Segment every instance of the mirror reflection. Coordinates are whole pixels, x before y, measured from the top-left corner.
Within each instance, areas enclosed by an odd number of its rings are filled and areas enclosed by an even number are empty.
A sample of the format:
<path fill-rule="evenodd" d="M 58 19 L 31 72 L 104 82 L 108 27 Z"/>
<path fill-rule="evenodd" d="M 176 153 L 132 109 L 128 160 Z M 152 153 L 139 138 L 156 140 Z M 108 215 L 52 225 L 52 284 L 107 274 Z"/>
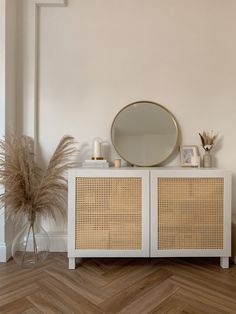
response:
<path fill-rule="evenodd" d="M 158 165 L 169 157 L 176 147 L 178 139 L 178 129 L 176 121 L 172 114 L 169 111 L 159 104 L 147 101 L 140 101 L 131 104 L 122 109 L 116 116 L 112 124 L 111 133 L 112 142 L 118 154 L 125 160 L 134 165 L 141 166 L 151 166 Z"/>

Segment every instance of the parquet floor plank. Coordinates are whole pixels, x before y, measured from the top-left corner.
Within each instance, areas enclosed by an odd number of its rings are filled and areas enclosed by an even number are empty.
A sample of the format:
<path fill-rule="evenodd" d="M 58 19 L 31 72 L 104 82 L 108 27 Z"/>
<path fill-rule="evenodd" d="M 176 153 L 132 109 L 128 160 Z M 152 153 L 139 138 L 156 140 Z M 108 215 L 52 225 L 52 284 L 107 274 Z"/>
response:
<path fill-rule="evenodd" d="M 56 279 L 68 288 L 69 288 L 85 298 L 89 300 L 95 304 L 98 304 L 104 301 L 104 299 L 108 297 L 110 295 L 101 290 L 102 289 L 97 289 L 96 284 L 90 285 L 85 282 L 83 283 L 79 282 L 81 281 L 76 281 L 61 274 L 56 270 L 57 271 L 49 271 L 51 270 L 47 271 L 48 275 Z"/>
<path fill-rule="evenodd" d="M 121 258 L 123 259 L 114 260 L 112 261 L 113 267 L 112 271 L 108 271 L 103 274 L 104 277 L 107 278 L 108 281 L 110 281 L 117 278 L 123 276 L 121 275 L 126 274 L 128 270 L 133 268 L 134 266 L 134 259 L 126 258 Z M 139 264 L 140 266 L 143 262 L 143 259 L 138 259 L 136 260 L 135 261 L 135 265 Z M 146 261 L 147 263 L 147 258 Z"/>
<path fill-rule="evenodd" d="M 21 298 L 9 303 L 10 302 L 8 302 L 4 305 L 0 307 L 0 313 L 3 314 L 8 313 L 10 312 L 12 314 L 18 314 L 23 312 L 31 308 L 32 306 L 32 304 L 25 298 Z"/>
<path fill-rule="evenodd" d="M 236 314 L 236 298 L 232 299 L 231 299 L 227 297 L 222 293 L 222 295 L 216 294 L 210 290 L 203 289 L 199 289 L 200 287 L 191 288 L 189 284 L 188 286 L 183 286 L 182 289 L 179 289 L 177 295 L 178 297 L 182 297 L 182 300 L 187 300 L 187 303 L 192 305 L 191 299 L 192 300 L 196 301 L 196 302 L 192 302 L 195 304 L 197 302 L 199 303 L 201 302 L 207 308 L 211 308 L 211 307 L 215 308 L 219 311 L 224 311 L 229 314 L 232 313 Z"/>
<path fill-rule="evenodd" d="M 144 314 L 149 313 L 166 299 L 174 294 L 179 288 L 171 283 L 168 278 L 167 280 L 147 291 L 147 293 L 141 296 L 127 306 L 124 307 L 120 312 L 120 313 L 125 314 L 135 313 L 136 314 Z"/>
<path fill-rule="evenodd" d="M 64 302 L 68 305 L 70 309 L 74 311 L 74 313 L 93 313 L 97 314 L 102 312 L 96 305 L 92 303 L 87 299 L 80 295 L 79 293 L 68 287 L 65 288 L 65 285 L 61 282 L 52 277 L 48 277 L 43 279 L 39 281 L 39 283 L 45 291 L 46 291 Z"/>
<path fill-rule="evenodd" d="M 68 270 L 68 261 L 65 253 L 51 253 L 45 263 L 34 269 L 22 269 L 11 260 L 5 264 L 0 264 L 0 314 L 48 314 L 52 313 L 75 314 L 156 314 L 236 314 L 236 265 L 231 265 L 230 269 L 221 269 L 219 265 L 219 259 L 213 258 L 92 258 L 83 259 L 75 270 Z"/>
<path fill-rule="evenodd" d="M 188 262 L 183 261 L 179 260 L 168 260 L 168 263 L 162 264 L 162 267 L 174 273 L 172 274 L 191 276 L 191 278 L 200 279 L 204 281 L 209 282 L 209 284 L 216 285 L 216 284 L 221 286 L 221 288 L 236 292 L 236 280 L 229 280 L 233 277 L 229 270 L 219 268 L 218 264 L 213 272 L 208 265 L 202 266 L 204 265 L 199 265 Z"/>
<path fill-rule="evenodd" d="M 58 300 L 58 296 L 54 297 L 50 292 L 49 294 L 47 290 L 43 291 L 45 290 L 38 292 L 27 297 L 27 300 L 31 302 L 35 307 L 37 309 L 43 313 L 51 314 L 58 313 L 62 314 L 65 313 L 72 314 L 75 312 L 70 308 L 70 304 L 64 302 L 63 298 L 59 299 Z"/>
<path fill-rule="evenodd" d="M 108 312 L 108 313 L 113 311 L 117 312 L 121 311 L 124 307 L 129 305 L 131 303 L 137 299 L 138 299 L 147 293 L 152 287 L 157 286 L 171 276 L 172 275 L 168 272 L 160 269 L 154 272 L 153 272 L 129 287 L 123 291 L 122 291 L 110 298 L 109 298 L 99 305 L 99 306 L 104 312 Z"/>
<path fill-rule="evenodd" d="M 31 308 L 27 310 L 26 310 L 20 314 L 45 314 L 35 308 Z"/>
<path fill-rule="evenodd" d="M 82 279 L 84 278 L 86 282 L 88 282 L 93 283 L 95 280 L 99 287 L 103 287 L 103 286 L 108 284 L 111 281 L 106 278 L 105 277 L 101 271 L 99 272 L 93 272 L 93 267 L 91 263 L 87 258 L 85 262 L 83 259 L 82 263 L 77 266 L 77 272 L 79 269 L 79 275 Z M 88 264 L 90 265 L 87 265 Z"/>
<path fill-rule="evenodd" d="M 31 282 L 35 282 L 44 276 L 45 276 L 45 273 L 41 271 L 33 270 L 30 273 L 29 271 L 21 273 L 21 269 L 19 267 L 19 273 L 14 273 L 14 276 L 12 276 L 8 279 L 7 277 L 1 278 L 0 285 L 0 294 L 1 296 L 1 291 L 4 291 L 5 292 L 9 290 L 11 291 L 12 289 L 13 284 L 15 289 L 16 289 L 21 286 Z M 16 281 L 16 276 L 18 280 Z"/>
<path fill-rule="evenodd" d="M 96 282 L 96 286 L 101 288 L 108 284 L 110 281 L 111 280 L 107 280 L 104 276 L 100 275 L 98 276 L 93 273 L 92 273 L 87 269 L 80 265 L 79 265 L 75 273 L 76 274 L 83 280 L 89 284 L 93 285 L 94 283 L 95 282 Z M 72 272 L 73 274 L 73 271 Z"/>
<path fill-rule="evenodd" d="M 221 282 L 214 279 L 214 281 L 212 278 L 212 283 L 210 280 L 203 277 L 201 278 L 197 278 L 189 273 L 187 274 L 189 275 L 182 274 L 177 276 L 175 275 L 172 276 L 172 281 L 182 287 L 187 287 L 192 288 L 197 290 L 198 289 L 207 293 L 209 293 L 209 291 L 216 296 L 221 296 L 222 293 L 226 299 L 234 299 L 236 295 L 236 291 L 235 286 L 233 289 L 231 285 L 227 286 L 226 284 L 222 284 Z"/>
<path fill-rule="evenodd" d="M 35 283 L 31 283 L 26 285 L 25 285 L 17 289 L 16 290 L 14 286 L 12 286 L 10 290 L 8 287 L 7 291 L 5 291 L 1 292 L 0 299 L 0 307 L 5 305 L 14 301 L 20 300 L 20 299 L 25 297 L 39 290 L 39 286 Z"/>
<path fill-rule="evenodd" d="M 152 314 L 176 314 L 185 313 L 185 310 L 188 306 L 188 304 L 184 301 L 178 299 L 175 294 L 173 294 L 162 302 L 149 313 Z"/>
<path fill-rule="evenodd" d="M 128 265 L 122 273 L 122 275 L 118 275 L 116 278 L 112 278 L 112 281 L 107 285 L 103 287 L 106 291 L 110 293 L 115 294 L 126 289 L 137 282 L 137 281 L 141 280 L 148 275 L 149 275 L 155 271 L 158 267 L 156 264 L 152 263 L 146 263 L 138 264 L 138 266 L 137 267 L 137 262 L 134 260 L 132 265 Z"/>
<path fill-rule="evenodd" d="M 178 300 L 186 303 L 186 305 L 184 309 L 184 313 L 203 314 L 211 314 L 209 313 L 216 314 L 227 314 L 232 313 L 231 310 L 225 308 L 227 307 L 219 308 L 218 304 L 214 303 L 211 303 L 207 300 L 203 302 L 202 303 L 201 292 L 200 294 L 200 298 L 198 293 L 193 296 L 186 291 L 181 288 L 176 294 L 175 296 Z"/>

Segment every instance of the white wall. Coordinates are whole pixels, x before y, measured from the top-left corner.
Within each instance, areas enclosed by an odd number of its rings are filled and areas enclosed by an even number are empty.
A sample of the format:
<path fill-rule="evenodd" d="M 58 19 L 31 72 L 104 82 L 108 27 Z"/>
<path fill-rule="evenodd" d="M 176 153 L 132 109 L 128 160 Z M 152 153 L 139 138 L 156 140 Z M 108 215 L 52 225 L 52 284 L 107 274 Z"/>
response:
<path fill-rule="evenodd" d="M 180 125 L 182 136 L 182 144 L 200 144 L 198 133 L 204 130 L 213 130 L 219 133 L 221 139 L 216 146 L 214 152 L 218 167 L 229 169 L 236 175 L 236 150 L 235 146 L 236 118 L 236 56 L 236 42 L 235 38 L 236 20 L 236 0 L 75 0 L 68 0 L 68 7 L 44 7 L 40 8 L 39 65 L 38 103 L 39 107 L 39 142 L 44 158 L 48 160 L 61 136 L 72 133 L 80 143 L 80 160 L 91 156 L 92 141 L 97 135 L 110 143 L 110 126 L 115 115 L 124 106 L 136 100 L 153 100 L 163 105 L 174 114 Z M 23 107 L 22 130 L 28 134 L 33 134 L 34 124 L 33 111 L 35 74 L 34 69 L 34 0 L 21 0 L 23 17 L 22 38 L 22 101 L 18 105 Z M 118 157 L 111 146 L 111 159 Z M 179 165 L 179 156 L 170 163 Z M 50 226 L 51 230 L 60 230 L 61 226 L 57 228 Z M 234 207 L 236 207 L 236 197 L 234 197 Z"/>

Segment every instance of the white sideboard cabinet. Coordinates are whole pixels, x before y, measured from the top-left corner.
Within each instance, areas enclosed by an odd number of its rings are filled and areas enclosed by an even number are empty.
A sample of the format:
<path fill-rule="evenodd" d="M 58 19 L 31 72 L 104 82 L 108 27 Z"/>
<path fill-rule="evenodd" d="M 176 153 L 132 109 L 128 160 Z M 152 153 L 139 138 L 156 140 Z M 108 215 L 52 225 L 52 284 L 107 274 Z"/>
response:
<path fill-rule="evenodd" d="M 228 268 L 231 251 L 231 174 L 227 171 L 216 169 L 201 169 L 164 167 L 165 168 L 145 168 L 73 169 L 69 171 L 68 205 L 68 248 L 69 268 L 74 270 L 76 258 L 89 257 L 155 257 L 220 256 L 220 263 L 223 268 Z"/>

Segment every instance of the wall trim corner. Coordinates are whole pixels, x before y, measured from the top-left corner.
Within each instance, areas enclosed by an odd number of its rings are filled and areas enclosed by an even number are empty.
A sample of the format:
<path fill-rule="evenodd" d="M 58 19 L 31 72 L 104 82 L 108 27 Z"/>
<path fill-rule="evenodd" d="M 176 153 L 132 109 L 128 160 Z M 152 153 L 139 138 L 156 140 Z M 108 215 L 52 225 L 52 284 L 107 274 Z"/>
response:
<path fill-rule="evenodd" d="M 5 242 L 1 242 L 0 245 L 0 262 L 7 262 L 11 257 L 12 256 L 11 251 L 11 244 L 6 244 Z"/>

